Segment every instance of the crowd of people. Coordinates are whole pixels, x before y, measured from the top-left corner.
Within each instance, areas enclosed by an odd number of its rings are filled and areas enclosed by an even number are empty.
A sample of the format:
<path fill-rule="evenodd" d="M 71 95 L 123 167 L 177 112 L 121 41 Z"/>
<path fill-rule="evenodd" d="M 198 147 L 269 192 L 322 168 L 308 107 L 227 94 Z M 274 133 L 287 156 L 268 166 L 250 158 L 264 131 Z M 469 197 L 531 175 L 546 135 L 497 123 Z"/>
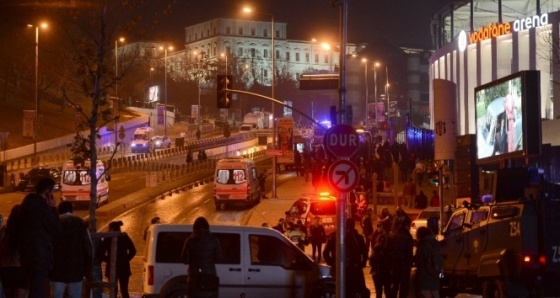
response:
<path fill-rule="evenodd" d="M 91 236 L 84 220 L 73 214 L 73 205 L 69 202 L 61 202 L 57 205 L 52 193 L 56 182 L 49 178 L 43 178 L 35 185 L 35 192 L 27 194 L 20 204 L 13 205 L 6 224 L 0 228 L 0 277 L 5 297 L 26 298 L 59 297 L 78 298 L 82 297 L 84 281 L 92 278 L 93 267 L 96 251 L 98 260 L 110 263 L 111 240 L 107 238 L 103 239 L 99 247 L 95 250 Z M 118 238 L 116 275 L 118 280 L 122 298 L 128 298 L 128 279 L 131 275 L 129 262 L 136 253 L 134 245 L 126 233 L 119 233 Z M 120 232 L 121 221 L 109 224 L 109 230 Z M 109 265 L 105 275 L 109 276 Z"/>
<path fill-rule="evenodd" d="M 346 222 L 346 292 L 347 297 L 369 297 L 370 293 L 365 284 L 364 268 L 369 264 L 371 275 L 375 289 L 376 297 L 407 297 L 409 293 L 411 272 L 413 265 L 417 268 L 414 287 L 420 297 L 438 297 L 440 270 L 432 268 L 432 257 L 433 251 L 439 252 L 439 245 L 430 229 L 423 227 L 419 228 L 416 235 L 418 240 L 416 253 L 412 254 L 414 243 L 410 230 L 411 219 L 404 209 L 398 206 L 393 215 L 386 206 L 381 211 L 377 219 L 372 218 L 372 211 L 369 207 L 359 221 L 362 233 L 356 229 L 356 222 L 354 218 L 348 218 Z M 323 259 L 326 264 L 332 266 L 334 275 L 336 268 L 335 264 L 336 250 L 336 233 L 326 234 L 319 218 L 315 218 L 309 229 L 299 220 L 295 223 L 281 218 L 273 228 L 283 234 L 305 252 L 305 245 L 312 244 L 311 258 L 318 263 Z"/>

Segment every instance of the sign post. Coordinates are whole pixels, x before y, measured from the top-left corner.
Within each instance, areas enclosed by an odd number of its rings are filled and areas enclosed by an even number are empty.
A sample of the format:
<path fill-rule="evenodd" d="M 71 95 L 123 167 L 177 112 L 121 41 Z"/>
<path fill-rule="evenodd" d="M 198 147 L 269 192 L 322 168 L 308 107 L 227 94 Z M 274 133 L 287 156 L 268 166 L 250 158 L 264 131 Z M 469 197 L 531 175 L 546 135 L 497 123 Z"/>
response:
<path fill-rule="evenodd" d="M 345 289 L 345 267 L 346 253 L 345 249 L 346 221 L 346 208 L 351 212 L 351 208 L 347 208 L 348 200 L 348 192 L 355 188 L 359 180 L 359 173 L 358 168 L 348 159 L 359 150 L 359 136 L 355 129 L 351 126 L 346 124 L 341 124 L 334 126 L 327 130 L 324 137 L 324 144 L 327 150 L 339 159 L 332 164 L 328 170 L 328 175 L 329 181 L 332 187 L 339 192 L 337 204 L 337 225 L 336 236 L 337 242 L 336 259 L 337 275 L 336 273 L 337 289 L 337 297 L 344 297 Z M 352 218 L 351 213 L 347 218 Z"/>

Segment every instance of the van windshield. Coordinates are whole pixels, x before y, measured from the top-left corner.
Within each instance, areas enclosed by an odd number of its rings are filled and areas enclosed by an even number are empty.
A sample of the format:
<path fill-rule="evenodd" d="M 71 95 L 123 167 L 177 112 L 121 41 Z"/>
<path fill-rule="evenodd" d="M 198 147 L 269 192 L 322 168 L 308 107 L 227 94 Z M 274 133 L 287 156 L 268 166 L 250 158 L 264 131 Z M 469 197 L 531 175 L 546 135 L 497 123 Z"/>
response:
<path fill-rule="evenodd" d="M 146 134 L 135 134 L 134 136 L 134 140 L 146 140 L 147 138 Z"/>
<path fill-rule="evenodd" d="M 89 185 L 91 182 L 91 178 L 87 170 L 83 169 L 85 170 L 67 170 L 63 172 L 63 174 L 62 183 L 66 185 Z"/>

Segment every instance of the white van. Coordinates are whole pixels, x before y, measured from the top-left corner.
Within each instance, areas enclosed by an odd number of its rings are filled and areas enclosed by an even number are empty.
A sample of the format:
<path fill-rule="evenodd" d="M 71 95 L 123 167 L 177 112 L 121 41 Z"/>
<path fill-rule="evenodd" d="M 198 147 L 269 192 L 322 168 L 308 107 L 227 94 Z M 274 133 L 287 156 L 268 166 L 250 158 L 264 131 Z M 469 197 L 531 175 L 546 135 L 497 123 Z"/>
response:
<path fill-rule="evenodd" d="M 89 170 L 91 166 L 90 160 L 86 160 L 83 164 L 77 164 L 75 165 L 73 160 L 69 160 L 64 163 L 62 168 L 60 188 L 61 198 L 62 201 L 69 201 L 75 203 L 85 202 L 90 203 L 91 182 L 91 178 L 89 174 Z M 103 163 L 101 160 L 97 160 L 96 169 L 96 174 L 98 179 L 97 190 L 97 206 L 108 202 L 109 184 L 110 177 L 105 172 L 105 168 Z"/>
<path fill-rule="evenodd" d="M 232 158 L 224 158 L 219 160 L 216 165 L 214 185 L 214 198 L 216 209 L 225 209 L 228 205 L 236 203 L 243 203 L 249 205 L 260 202 L 261 194 L 258 181 L 257 173 L 254 161 L 251 159 L 231 157 Z"/>
<path fill-rule="evenodd" d="M 335 297 L 335 282 L 329 266 L 317 264 L 308 256 L 278 231 L 269 228 L 238 226 L 210 226 L 210 232 L 220 240 L 224 259 L 215 265 L 220 279 L 219 298 L 262 298 Z M 181 253 L 185 241 L 192 231 L 192 225 L 178 224 L 159 224 L 148 227 L 146 250 L 143 259 L 144 264 L 143 285 L 143 297 L 185 297 L 188 265 L 181 262 Z"/>

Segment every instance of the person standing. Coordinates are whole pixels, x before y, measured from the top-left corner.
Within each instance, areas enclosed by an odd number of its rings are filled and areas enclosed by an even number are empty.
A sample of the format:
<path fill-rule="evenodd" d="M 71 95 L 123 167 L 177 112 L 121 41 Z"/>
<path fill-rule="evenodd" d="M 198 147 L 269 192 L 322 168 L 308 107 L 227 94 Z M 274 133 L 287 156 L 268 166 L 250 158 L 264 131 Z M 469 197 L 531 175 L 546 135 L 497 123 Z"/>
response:
<path fill-rule="evenodd" d="M 432 196 L 430 200 L 430 207 L 439 207 L 440 205 L 440 198 L 436 190 L 433 190 Z"/>
<path fill-rule="evenodd" d="M 5 297 L 12 298 L 26 298 L 28 291 L 28 283 L 20 264 L 20 259 L 17 249 L 18 229 L 19 231 L 18 223 L 20 215 L 20 205 L 16 204 L 12 208 L 6 223 L 0 230 L 0 278 L 4 291 Z"/>
<path fill-rule="evenodd" d="M 90 275 L 92 262 L 92 244 L 90 236 L 84 221 L 79 217 L 73 214 L 72 202 L 64 201 L 59 204 L 58 209 L 59 216 L 62 228 L 62 232 L 54 237 L 53 246 L 53 268 L 49 274 L 53 298 L 62 298 L 66 289 L 68 294 L 67 298 L 80 298 L 82 294 L 82 287 L 84 278 Z"/>
<path fill-rule="evenodd" d="M 202 297 L 217 298 L 219 294 L 219 280 L 216 269 L 215 264 L 223 259 L 223 253 L 220 243 L 216 237 L 211 234 L 208 221 L 203 217 L 198 217 L 193 224 L 193 232 L 185 242 L 182 251 L 182 259 L 183 263 L 188 264 L 187 283 L 187 297 L 192 298 Z M 214 279 L 214 288 L 202 289 L 200 285 L 203 280 Z"/>
<path fill-rule="evenodd" d="M 302 156 L 298 149 L 294 150 L 294 159 L 296 174 L 297 177 L 303 176 L 302 163 Z"/>
<path fill-rule="evenodd" d="M 413 239 L 409 231 L 409 226 L 402 224 L 397 226 L 396 230 L 392 231 L 388 239 L 387 250 L 389 254 L 391 278 L 391 289 L 389 297 L 392 298 L 405 298 L 408 296 L 410 280 L 410 276 L 413 260 Z"/>
<path fill-rule="evenodd" d="M 388 207 L 383 207 L 381 213 L 379 217 L 378 224 L 382 225 L 382 226 L 384 233 L 389 234 L 391 230 L 393 222 L 393 216 L 389 211 Z"/>
<path fill-rule="evenodd" d="M 28 298 L 42 298 L 47 296 L 46 292 L 48 280 L 48 274 L 53 264 L 52 253 L 53 255 L 53 247 L 52 240 L 61 230 L 60 222 L 57 214 L 55 198 L 52 194 L 55 184 L 54 180 L 48 178 L 44 178 L 38 181 L 35 188 L 36 192 L 28 194 L 21 203 L 20 212 L 20 217 L 18 223 L 19 230 L 18 247 L 18 251 L 20 258 L 20 263 L 29 283 Z"/>
<path fill-rule="evenodd" d="M 262 198 L 268 198 L 266 195 L 265 185 L 267 174 L 267 170 L 265 169 L 258 175 L 258 179 L 259 187 L 261 192 Z"/>
<path fill-rule="evenodd" d="M 322 244 L 326 240 L 326 236 L 324 226 L 320 222 L 320 218 L 315 216 L 314 222 L 310 227 L 310 240 L 312 248 L 312 258 L 316 263 L 320 263 L 321 260 Z"/>
<path fill-rule="evenodd" d="M 145 242 L 147 238 L 147 236 L 148 228 L 152 225 L 156 224 L 160 224 L 161 222 L 160 217 L 156 216 L 157 217 L 153 217 L 150 222 L 150 225 L 147 226 L 144 231 L 143 238 Z"/>
<path fill-rule="evenodd" d="M 419 209 L 424 209 L 426 208 L 428 204 L 428 200 L 427 197 L 421 189 L 417 197 L 416 198 L 416 208 Z"/>
<path fill-rule="evenodd" d="M 285 229 L 285 220 L 284 218 L 280 218 L 277 225 L 273 226 L 273 230 L 274 229 L 278 231 L 282 234 L 284 234 L 286 232 Z"/>
<path fill-rule="evenodd" d="M 376 298 L 382 298 L 384 292 L 386 297 L 388 297 L 390 292 L 390 263 L 388 258 L 389 256 L 387 249 L 388 236 L 384 233 L 380 233 L 375 240 L 375 243 L 372 244 L 372 253 L 369 260 L 370 264 L 370 270 L 375 288 Z"/>
<path fill-rule="evenodd" d="M 366 246 L 369 252 L 370 245 L 372 245 L 372 238 L 374 231 L 373 226 L 373 222 L 371 217 L 372 209 L 368 208 L 366 212 L 361 221 L 361 225 L 365 240 Z"/>
<path fill-rule="evenodd" d="M 288 222 L 288 230 L 285 232 L 285 236 L 303 251 L 305 251 L 305 247 L 306 235 L 299 227 L 299 225 L 297 225 L 292 222 Z"/>
<path fill-rule="evenodd" d="M 405 183 L 403 187 L 403 191 L 404 205 L 409 207 L 410 208 L 414 208 L 415 204 L 414 200 L 416 196 L 416 188 L 414 183 L 413 182 L 412 178 L 408 178 L 406 183 Z"/>
<path fill-rule="evenodd" d="M 346 221 L 346 234 L 345 238 L 346 260 L 346 269 L 345 271 L 347 284 L 346 285 L 346 297 L 355 297 L 360 294 L 360 297 L 370 297 L 370 292 L 365 283 L 365 279 L 363 271 L 368 259 L 368 251 L 363 236 L 359 234 L 355 227 L 355 220 L 349 217 Z M 323 252 L 323 256 L 327 264 L 331 266 L 334 275 L 337 269 L 335 265 L 336 251 L 336 233 L 332 233 L 328 239 Z"/>
<path fill-rule="evenodd" d="M 131 275 L 130 262 L 136 254 L 136 249 L 134 244 L 128 234 L 121 231 L 122 221 L 114 221 L 109 224 L 109 231 L 121 233 L 117 237 L 116 260 L 116 266 L 115 270 L 118 287 L 115 287 L 115 298 L 117 293 L 118 288 L 120 288 L 121 298 L 129 298 L 130 296 L 128 290 L 129 279 Z M 108 279 L 110 275 L 111 245 L 112 239 L 109 237 L 105 237 L 102 241 L 97 251 L 97 255 L 99 260 L 106 262 L 105 275 Z"/>
<path fill-rule="evenodd" d="M 309 180 L 309 175 L 311 171 L 312 161 L 312 157 L 310 152 L 308 148 L 306 146 L 303 151 L 302 158 L 303 174 L 305 178 L 305 182 L 308 182 Z"/>
<path fill-rule="evenodd" d="M 440 245 L 434 236 L 431 230 L 426 227 L 420 227 L 417 231 L 418 246 L 414 258 L 416 266 L 415 284 L 422 298 L 439 298 L 440 282 L 440 273 L 442 272 L 441 261 L 441 250 Z"/>

